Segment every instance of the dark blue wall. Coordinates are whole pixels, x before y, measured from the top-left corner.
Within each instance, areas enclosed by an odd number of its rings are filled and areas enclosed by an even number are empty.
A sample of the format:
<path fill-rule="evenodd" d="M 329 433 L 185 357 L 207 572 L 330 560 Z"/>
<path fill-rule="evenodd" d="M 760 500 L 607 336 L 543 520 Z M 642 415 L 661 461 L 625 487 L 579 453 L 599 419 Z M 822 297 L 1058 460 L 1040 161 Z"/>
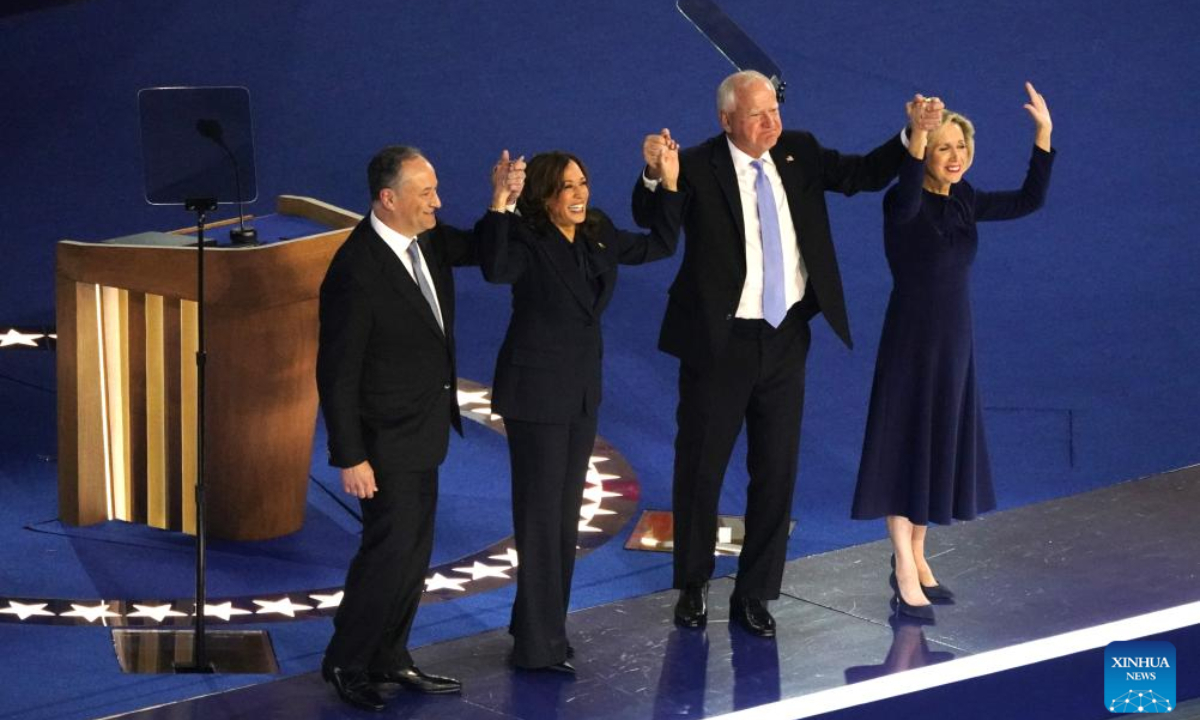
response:
<path fill-rule="evenodd" d="M 902 126 L 902 103 L 916 91 L 938 95 L 976 120 L 980 139 L 971 181 L 989 188 L 1019 184 L 1031 137 L 1021 82 L 1034 80 L 1054 111 L 1059 158 L 1048 208 L 1034 218 L 985 228 L 975 284 L 979 362 L 1003 502 L 1013 505 L 1196 461 L 1200 342 L 1194 305 L 1200 294 L 1200 206 L 1195 201 L 1197 88 L 1189 76 L 1200 61 L 1195 35 L 1200 9 L 1193 0 L 1133 3 L 1104 0 L 888 3 L 866 0 L 782 2 L 739 0 L 729 10 L 783 68 L 790 87 L 784 120 L 843 150 L 867 150 Z M 190 223 L 182 209 L 148 207 L 142 200 L 136 93 L 142 86 L 243 84 L 253 92 L 260 199 L 251 210 L 265 214 L 278 193 L 311 195 L 354 210 L 365 210 L 364 164 L 378 146 L 396 141 L 420 145 L 439 168 L 447 220 L 469 224 L 486 201 L 485 173 L 501 147 L 526 154 L 559 146 L 577 152 L 591 165 L 597 204 L 627 222 L 627 194 L 638 167 L 641 135 L 667 125 L 687 144 L 714 134 L 713 88 L 730 67 L 665 0 L 586 2 L 278 2 L 90 0 L 0 18 L 1 238 L 5 270 L 0 287 L 0 324 L 52 323 L 54 241 L 63 238 L 96 239 Z M 830 201 L 858 348 L 848 354 L 822 326 L 813 353 L 798 515 L 828 523 L 830 532 L 868 533 L 845 519 L 882 313 L 890 283 L 882 256 L 878 196 Z M 607 399 L 601 425 L 643 473 L 649 503 L 666 506 L 673 410 L 674 363 L 652 349 L 674 261 L 626 273 L 608 320 Z M 506 316 L 507 293 L 464 273 L 461 285 L 463 375 L 486 382 Z M 819 532 L 806 540 L 816 547 L 829 540 Z M 739 489 L 726 496 L 735 512 Z"/>

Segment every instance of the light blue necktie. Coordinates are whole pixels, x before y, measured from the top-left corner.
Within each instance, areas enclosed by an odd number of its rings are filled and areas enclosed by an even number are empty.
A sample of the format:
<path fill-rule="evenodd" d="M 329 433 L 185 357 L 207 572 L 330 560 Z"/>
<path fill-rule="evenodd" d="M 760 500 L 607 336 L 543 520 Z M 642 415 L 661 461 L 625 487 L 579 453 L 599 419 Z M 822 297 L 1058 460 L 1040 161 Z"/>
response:
<path fill-rule="evenodd" d="M 408 246 L 408 252 L 412 265 L 414 277 L 422 294 L 429 305 L 438 323 L 439 328 L 444 332 L 444 328 L 435 297 L 433 289 L 427 281 L 422 270 L 422 262 L 417 243 L 414 239 Z"/>
<path fill-rule="evenodd" d="M 779 222 L 775 200 L 770 181 L 766 175 L 761 160 L 754 160 L 751 164 L 756 171 L 755 186 L 760 224 L 763 260 L 763 294 L 762 298 L 764 319 L 773 327 L 778 327 L 783 321 L 787 312 L 784 260 Z"/>

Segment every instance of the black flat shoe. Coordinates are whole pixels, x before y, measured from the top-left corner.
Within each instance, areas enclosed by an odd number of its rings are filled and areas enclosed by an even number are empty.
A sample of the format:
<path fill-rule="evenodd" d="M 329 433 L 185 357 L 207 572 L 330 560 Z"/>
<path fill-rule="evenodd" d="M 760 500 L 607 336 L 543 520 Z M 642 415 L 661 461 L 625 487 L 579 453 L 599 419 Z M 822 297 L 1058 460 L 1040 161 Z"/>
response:
<path fill-rule="evenodd" d="M 674 621 L 676 625 L 686 628 L 698 628 L 706 625 L 707 615 L 707 604 L 708 582 L 695 585 L 689 585 L 680 590 L 678 599 L 674 609 Z"/>
<path fill-rule="evenodd" d="M 731 597 L 730 606 L 730 619 L 741 626 L 750 633 L 760 637 L 769 638 L 775 637 L 776 631 L 775 620 L 767 608 L 766 601 L 750 598 Z"/>
<path fill-rule="evenodd" d="M 347 704 L 366 710 L 375 711 L 381 711 L 386 707 L 382 698 L 370 683 L 367 673 L 360 670 L 352 670 L 322 665 L 322 676 L 324 680 L 332 685 L 340 699 Z"/>
<path fill-rule="evenodd" d="M 379 684 L 394 684 L 409 690 L 430 694 L 438 694 L 455 693 L 461 691 L 461 682 L 457 679 L 426 674 L 414 665 L 403 669 L 369 673 L 368 677 L 371 682 Z"/>

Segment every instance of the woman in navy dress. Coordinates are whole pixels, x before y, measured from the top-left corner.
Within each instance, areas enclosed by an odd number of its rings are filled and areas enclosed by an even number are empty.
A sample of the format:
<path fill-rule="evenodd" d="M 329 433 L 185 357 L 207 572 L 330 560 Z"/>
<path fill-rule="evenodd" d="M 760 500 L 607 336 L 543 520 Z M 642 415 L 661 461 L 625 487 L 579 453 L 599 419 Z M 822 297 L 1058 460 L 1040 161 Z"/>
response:
<path fill-rule="evenodd" d="M 565 629 L 576 549 L 582 494 L 596 433 L 598 407 L 601 399 L 602 315 L 614 292 L 619 264 L 641 264 L 674 254 L 682 212 L 682 193 L 675 192 L 678 175 L 678 148 L 670 147 L 659 162 L 666 192 L 649 233 L 633 233 L 617 229 L 605 214 L 589 206 L 589 176 L 581 160 L 565 152 L 549 152 L 532 157 L 526 168 L 526 182 L 517 204 L 520 215 L 491 211 L 476 225 L 484 276 L 490 282 L 512 284 L 512 315 L 496 366 L 491 408 L 504 419 L 510 453 L 514 534 L 518 558 L 517 591 L 509 629 L 514 638 L 512 661 L 517 667 L 574 673 L 573 654 Z"/>
<path fill-rule="evenodd" d="M 970 293 L 970 269 L 978 247 L 976 223 L 1023 217 L 1042 206 L 1048 188 L 1053 158 L 1050 141 L 1052 122 L 1043 97 L 1027 82 L 1029 101 L 1024 107 L 1035 122 L 1035 146 L 1023 186 L 1017 191 L 985 192 L 962 180 L 974 155 L 974 128 L 964 116 L 946 110 L 941 127 L 931 132 L 912 132 L 908 158 L 884 200 L 885 248 L 893 283 L 878 352 L 865 438 L 852 512 L 855 519 L 885 518 L 893 549 L 893 572 L 890 578 L 899 612 L 921 619 L 933 619 L 931 600 L 950 600 L 954 594 L 938 582 L 924 555 L 928 523 L 949 524 L 953 519 L 968 520 L 996 507 L 975 368 Z"/>

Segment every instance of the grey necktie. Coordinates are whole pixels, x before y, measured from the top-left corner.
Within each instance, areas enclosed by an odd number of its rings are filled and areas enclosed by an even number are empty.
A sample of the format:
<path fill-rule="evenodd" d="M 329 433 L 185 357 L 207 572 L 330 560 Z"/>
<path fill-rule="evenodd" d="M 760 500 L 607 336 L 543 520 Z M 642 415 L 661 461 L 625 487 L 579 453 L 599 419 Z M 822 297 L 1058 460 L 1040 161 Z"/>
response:
<path fill-rule="evenodd" d="M 428 282 L 422 269 L 422 262 L 417 243 L 414 239 L 408 246 L 408 253 L 412 265 L 413 273 L 419 288 L 434 315 L 440 329 L 445 333 L 443 323 L 433 289 Z"/>

